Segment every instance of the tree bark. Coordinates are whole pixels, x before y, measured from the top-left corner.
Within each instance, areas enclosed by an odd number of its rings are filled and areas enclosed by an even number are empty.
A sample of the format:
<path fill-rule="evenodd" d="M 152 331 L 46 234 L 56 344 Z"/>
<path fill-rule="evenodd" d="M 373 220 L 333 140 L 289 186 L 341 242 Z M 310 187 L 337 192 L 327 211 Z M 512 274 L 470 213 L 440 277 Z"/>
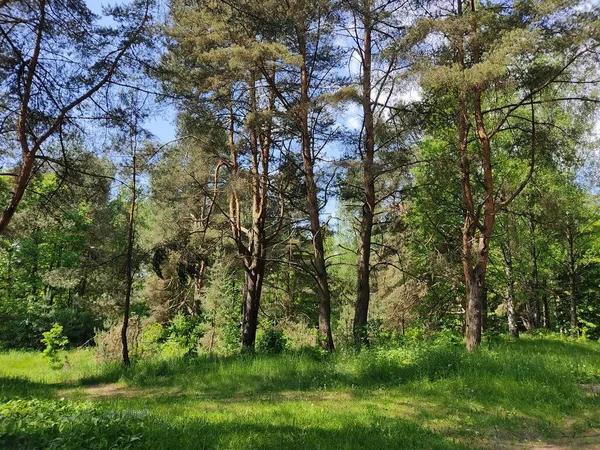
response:
<path fill-rule="evenodd" d="M 254 348 L 258 323 L 258 314 L 260 306 L 260 302 L 264 277 L 264 260 L 259 259 L 253 269 L 246 269 L 245 276 L 243 307 L 242 334 L 242 348 L 247 349 Z"/>
<path fill-rule="evenodd" d="M 128 226 L 128 233 L 126 259 L 126 288 L 124 309 L 123 322 L 121 333 L 122 351 L 122 363 L 127 366 L 130 365 L 129 351 L 128 347 L 127 332 L 129 323 L 131 298 L 133 283 L 133 270 L 132 266 L 135 228 L 134 218 L 136 202 L 136 157 L 135 151 L 132 160 L 132 177 L 131 196 Z"/>
<path fill-rule="evenodd" d="M 364 198 L 363 202 L 359 236 L 358 263 L 357 297 L 356 301 L 353 332 L 355 343 L 368 345 L 367 325 L 370 300 L 370 274 L 371 268 L 370 264 L 372 232 L 376 202 L 375 189 L 375 179 L 373 171 L 375 148 L 374 121 L 371 97 L 372 84 L 371 75 L 372 45 L 371 41 L 372 35 L 372 28 L 370 0 L 364 0 L 363 19 L 364 32 L 362 58 L 362 104 L 364 125 L 363 182 Z"/>
<path fill-rule="evenodd" d="M 519 338 L 519 333 L 515 308 L 514 297 L 514 282 L 512 272 L 512 253 L 510 247 L 510 240 L 508 245 L 502 247 L 504 258 L 504 268 L 506 277 L 507 287 L 506 285 L 505 301 L 507 309 L 507 315 L 509 334 L 515 338 Z"/>
<path fill-rule="evenodd" d="M 301 92 L 299 108 L 302 156 L 305 175 L 307 202 L 307 208 L 312 236 L 314 275 L 316 279 L 319 298 L 318 338 L 322 349 L 333 352 L 334 346 L 331 328 L 331 296 L 326 265 L 324 245 L 324 230 L 320 223 L 318 193 L 314 172 L 314 158 L 312 150 L 311 137 L 308 115 L 310 102 L 309 97 L 310 76 L 307 67 L 307 50 L 304 32 L 300 29 L 298 36 L 300 51 L 302 62 L 300 67 L 301 81 Z"/>
<path fill-rule="evenodd" d="M 577 304 L 576 283 L 576 270 L 574 233 L 571 224 L 569 224 L 567 232 L 568 254 L 568 265 L 569 287 L 569 310 L 571 334 L 574 337 L 578 336 L 579 332 L 578 327 Z"/>

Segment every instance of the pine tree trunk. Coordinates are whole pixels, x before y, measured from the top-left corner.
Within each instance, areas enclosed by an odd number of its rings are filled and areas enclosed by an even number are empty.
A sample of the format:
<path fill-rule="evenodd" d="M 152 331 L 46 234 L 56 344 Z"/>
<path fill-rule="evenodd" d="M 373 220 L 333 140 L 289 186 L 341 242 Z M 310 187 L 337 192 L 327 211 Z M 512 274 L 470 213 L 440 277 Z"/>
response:
<path fill-rule="evenodd" d="M 308 93 L 310 84 L 309 75 L 306 64 L 306 44 L 304 36 L 300 30 L 299 35 L 300 52 L 303 59 L 300 69 L 301 73 L 300 120 L 302 155 L 306 184 L 307 208 L 312 236 L 313 250 L 313 262 L 317 284 L 319 299 L 318 339 L 323 350 L 334 351 L 334 346 L 331 328 L 331 296 L 327 272 L 324 247 L 324 230 L 321 226 L 319 217 L 320 211 L 316 183 L 314 173 L 314 158 L 312 150 L 312 142 L 308 116 L 310 102 Z"/>
<path fill-rule="evenodd" d="M 370 13 L 370 0 L 364 0 L 363 20 L 364 24 L 364 38 L 362 64 L 362 102 L 364 125 L 363 181 L 364 195 L 359 237 L 357 295 L 353 331 L 355 343 L 368 345 L 367 324 L 370 299 L 370 264 L 372 232 L 376 202 L 375 189 L 375 182 L 373 170 L 375 149 L 374 121 L 371 98 L 371 60 L 372 54 L 371 41 L 372 27 Z"/>
<path fill-rule="evenodd" d="M 494 183 L 493 184 L 491 138 L 486 129 L 482 105 L 482 86 L 474 86 L 468 95 L 472 100 L 476 134 L 479 145 L 485 197 L 483 203 L 483 221 L 480 220 L 471 189 L 470 162 L 468 151 L 469 123 L 467 118 L 469 102 L 466 97 L 459 97 L 457 129 L 462 177 L 462 191 L 466 209 L 465 223 L 463 229 L 463 247 L 462 254 L 467 296 L 466 327 L 466 346 L 468 351 L 475 351 L 481 342 L 482 314 L 484 304 L 485 286 L 490 241 L 494 226 L 496 211 Z M 479 45 L 476 22 L 471 22 L 471 30 L 470 55 L 474 64 L 479 64 L 481 52 Z M 464 41 L 459 45 L 458 61 L 465 70 L 465 45 Z M 478 230 L 481 235 L 476 253 L 474 249 Z M 475 1 L 469 0 L 470 10 L 475 13 Z M 462 7 L 460 1 L 458 14 L 462 16 Z"/>
<path fill-rule="evenodd" d="M 516 338 L 520 337 L 517 324 L 517 320 L 514 301 L 514 282 L 512 272 L 512 257 L 509 246 L 503 248 L 505 267 L 505 272 L 507 280 L 505 299 L 507 310 L 508 327 L 510 335 Z"/>
<path fill-rule="evenodd" d="M 354 339 L 356 344 L 361 344 L 368 345 L 368 335 L 367 330 L 368 312 L 370 301 L 370 263 L 371 241 L 373 218 L 373 214 L 365 211 L 366 205 L 363 206 L 363 217 L 361 222 L 360 239 L 358 257 L 358 272 L 357 295 L 353 328 Z"/>
<path fill-rule="evenodd" d="M 473 351 L 477 349 L 481 343 L 482 329 L 482 316 L 484 289 L 484 278 L 485 274 L 480 263 L 471 272 L 467 280 L 467 298 L 466 327 L 465 338 L 467 351 Z"/>
<path fill-rule="evenodd" d="M 242 349 L 252 349 L 255 344 L 258 321 L 258 314 L 260 306 L 260 301 L 264 276 L 264 261 L 258 260 L 254 268 L 250 269 L 246 269 L 245 275 L 243 307 L 242 330 Z"/>
<path fill-rule="evenodd" d="M 128 226 L 128 234 L 126 260 L 126 287 L 124 311 L 123 322 L 121 333 L 122 351 L 122 363 L 125 365 L 130 365 L 129 351 L 128 346 L 127 335 L 130 313 L 131 297 L 133 285 L 133 270 L 132 265 L 134 241 L 134 234 L 135 230 L 134 219 L 136 200 L 136 156 L 134 152 L 132 160 L 133 165 L 132 172 L 133 170 L 132 178 L 131 199 Z"/>
<path fill-rule="evenodd" d="M 265 225 L 268 194 L 269 159 L 271 142 L 271 129 L 268 125 L 263 132 L 260 127 L 250 126 L 250 178 L 252 205 L 252 224 L 249 230 L 245 231 L 248 242 L 245 249 L 239 237 L 237 241 L 240 252 L 243 256 L 245 273 L 241 345 L 243 350 L 254 349 L 258 323 L 258 316 L 265 270 L 267 251 L 267 239 L 265 231 Z M 258 111 L 256 92 L 256 81 L 253 74 L 249 81 L 250 112 L 255 115 Z M 268 112 L 272 110 L 275 98 L 272 90 L 269 100 Z M 239 210 L 237 218 L 239 224 Z M 242 228 L 238 228 L 238 233 Z"/>

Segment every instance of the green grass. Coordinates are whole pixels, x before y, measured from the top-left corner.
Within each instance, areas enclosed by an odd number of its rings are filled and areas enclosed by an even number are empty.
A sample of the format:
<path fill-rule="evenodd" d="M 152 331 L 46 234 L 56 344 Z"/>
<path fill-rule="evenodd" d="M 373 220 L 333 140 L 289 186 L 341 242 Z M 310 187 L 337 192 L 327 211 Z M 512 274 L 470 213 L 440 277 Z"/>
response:
<path fill-rule="evenodd" d="M 82 448 L 77 438 L 96 443 L 85 448 L 206 449 L 349 449 L 370 448 L 425 449 L 510 448 L 516 444 L 534 440 L 548 441 L 566 435 L 581 435 L 600 428 L 600 397 L 587 395 L 580 385 L 600 383 L 600 345 L 596 343 L 525 337 L 519 341 L 500 340 L 471 355 L 453 344 L 425 344 L 322 356 L 314 352 L 292 353 L 276 356 L 201 357 L 192 359 L 152 360 L 138 362 L 128 369 L 115 365 L 97 365 L 90 350 L 68 353 L 69 365 L 60 371 L 52 371 L 40 354 L 17 352 L 0 354 L 0 428 L 0 448 Z"/>

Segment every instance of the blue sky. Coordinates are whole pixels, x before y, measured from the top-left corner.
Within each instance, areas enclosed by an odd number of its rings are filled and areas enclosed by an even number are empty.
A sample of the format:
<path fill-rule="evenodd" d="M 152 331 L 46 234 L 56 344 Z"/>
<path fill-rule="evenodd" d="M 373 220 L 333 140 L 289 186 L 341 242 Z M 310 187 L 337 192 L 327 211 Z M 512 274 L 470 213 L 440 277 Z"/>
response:
<path fill-rule="evenodd" d="M 176 131 L 175 122 L 175 110 L 169 106 L 157 108 L 156 114 L 149 120 L 145 124 L 146 129 L 155 135 L 159 142 L 167 142 L 175 138 Z M 102 15 L 102 7 L 104 6 L 124 3 L 123 1 L 105 0 L 86 0 L 88 7 L 96 14 L 100 16 Z"/>

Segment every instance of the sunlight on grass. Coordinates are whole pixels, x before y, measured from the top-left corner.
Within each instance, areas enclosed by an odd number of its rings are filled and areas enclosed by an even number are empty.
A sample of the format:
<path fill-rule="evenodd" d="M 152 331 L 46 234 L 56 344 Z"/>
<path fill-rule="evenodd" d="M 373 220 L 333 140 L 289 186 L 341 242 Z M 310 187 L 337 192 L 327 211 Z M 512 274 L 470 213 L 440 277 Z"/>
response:
<path fill-rule="evenodd" d="M 45 407 L 52 411 L 52 404 L 90 402 L 96 407 L 78 422 L 83 431 L 94 414 L 112 424 L 109 413 L 137 414 L 141 430 L 115 427 L 113 433 L 122 439 L 128 432 L 140 437 L 128 442 L 128 448 L 333 448 L 405 448 L 409 449 L 510 448 L 511 442 L 555 437 L 566 431 L 584 432 L 600 427 L 599 397 L 586 394 L 580 384 L 600 382 L 600 344 L 526 337 L 517 342 L 499 340 L 473 354 L 466 353 L 460 345 L 433 343 L 386 349 L 373 349 L 358 353 L 347 351 L 325 356 L 311 352 L 290 353 L 277 356 L 256 355 L 221 358 L 207 355 L 196 358 L 140 361 L 128 369 L 113 365 L 98 365 L 91 350 L 68 352 L 68 363 L 62 370 L 53 371 L 39 354 L 15 352 L 0 355 L 1 398 L 46 399 Z M 22 435 L 20 443 L 51 436 L 54 428 L 44 430 L 34 427 L 35 432 L 14 430 L 6 436 Z M 5 435 L 10 426 L 11 417 L 0 422 Z"/>

